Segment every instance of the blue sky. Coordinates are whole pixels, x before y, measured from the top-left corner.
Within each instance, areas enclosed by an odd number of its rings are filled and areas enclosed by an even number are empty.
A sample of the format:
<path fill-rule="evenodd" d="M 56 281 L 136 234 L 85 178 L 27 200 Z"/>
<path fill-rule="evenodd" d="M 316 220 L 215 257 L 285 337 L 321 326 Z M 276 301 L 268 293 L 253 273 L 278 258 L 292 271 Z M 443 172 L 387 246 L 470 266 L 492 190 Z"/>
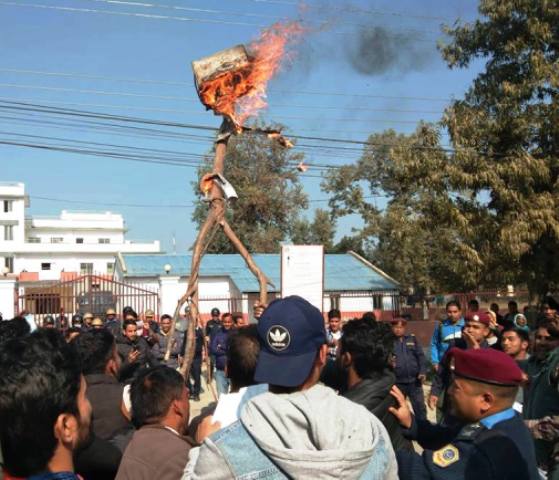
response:
<path fill-rule="evenodd" d="M 389 128 L 410 133 L 420 119 L 436 121 L 450 98 L 461 96 L 483 65 L 476 63 L 469 70 L 449 71 L 435 49 L 442 22 L 451 24 L 457 19 L 470 20 L 476 17 L 476 2 L 459 0 L 321 2 L 312 0 L 302 7 L 294 0 L 167 0 L 146 2 L 97 0 L 27 0 L 21 1 L 0 1 L 0 101 L 17 101 L 183 123 L 219 126 L 220 120 L 204 110 L 192 86 L 191 61 L 214 52 L 256 38 L 261 27 L 279 20 L 302 18 L 309 28 L 293 62 L 270 84 L 269 109 L 262 114 L 262 119 L 284 123 L 293 134 L 365 140 L 369 134 Z M 31 200 L 30 214 L 53 215 L 61 209 L 115 211 L 124 214 L 131 239 L 160 239 L 165 250 L 171 250 L 171 236 L 176 235 L 178 252 L 190 247 L 196 235 L 189 207 L 195 198 L 190 182 L 195 178 L 196 168 L 171 165 L 141 163 L 117 159 L 0 145 L 0 181 L 25 181 Z M 124 135 L 38 114 L 0 108 L 0 140 L 37 144 L 80 145 L 74 142 L 96 142 L 203 155 L 211 146 L 211 141 L 203 138 L 155 138 L 136 133 Z M 363 60 L 355 50 L 362 31 L 370 32 L 381 26 L 400 46 L 401 66 L 384 70 L 355 65 Z M 313 147 L 308 154 L 308 162 L 342 164 L 357 160 L 359 152 L 320 151 Z M 300 176 L 313 208 L 325 205 L 326 194 L 320 191 L 320 178 Z M 349 233 L 359 220 L 347 217 L 338 223 L 338 237 Z M 374 48 L 361 52 L 369 63 L 379 60 Z M 186 205 L 182 208 L 137 208 L 130 205 Z M 59 140 L 33 138 L 28 135 L 63 139 Z M 207 132 L 187 131 L 205 137 Z"/>

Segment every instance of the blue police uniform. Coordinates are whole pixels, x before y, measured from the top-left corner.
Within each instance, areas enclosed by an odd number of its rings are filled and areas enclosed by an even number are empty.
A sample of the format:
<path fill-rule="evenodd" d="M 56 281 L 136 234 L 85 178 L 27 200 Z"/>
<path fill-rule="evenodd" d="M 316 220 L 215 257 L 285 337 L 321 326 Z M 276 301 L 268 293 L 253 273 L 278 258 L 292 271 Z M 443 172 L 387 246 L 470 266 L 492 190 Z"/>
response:
<path fill-rule="evenodd" d="M 398 387 L 410 400 L 415 414 L 418 419 L 426 419 L 426 411 L 422 383 L 417 376 L 426 374 L 425 358 L 422 349 L 414 335 L 405 335 L 395 340 L 394 345 L 395 369 L 396 383 Z"/>
<path fill-rule="evenodd" d="M 410 429 L 403 431 L 408 438 L 416 440 L 425 449 L 421 455 L 414 452 L 397 451 L 399 478 L 403 480 L 409 479 L 418 480 L 428 479 L 465 480 L 539 480 L 533 441 L 528 430 L 520 417 L 513 409 L 509 408 L 485 418 L 475 424 L 447 426 L 434 425 L 426 421 L 414 421 Z"/>

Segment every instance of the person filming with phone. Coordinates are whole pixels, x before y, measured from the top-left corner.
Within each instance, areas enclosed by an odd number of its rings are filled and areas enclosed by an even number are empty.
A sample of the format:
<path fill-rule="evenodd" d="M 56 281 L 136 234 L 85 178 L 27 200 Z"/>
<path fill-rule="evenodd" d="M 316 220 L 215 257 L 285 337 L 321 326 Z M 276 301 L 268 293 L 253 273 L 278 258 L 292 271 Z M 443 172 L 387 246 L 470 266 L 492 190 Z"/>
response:
<path fill-rule="evenodd" d="M 125 320 L 123 326 L 123 335 L 117 339 L 117 348 L 122 364 L 119 375 L 120 381 L 125 382 L 131 381 L 135 375 L 137 371 L 144 367 L 152 367 L 157 365 L 158 363 L 152 353 L 149 345 L 145 338 L 137 335 L 137 323 L 133 320 Z"/>

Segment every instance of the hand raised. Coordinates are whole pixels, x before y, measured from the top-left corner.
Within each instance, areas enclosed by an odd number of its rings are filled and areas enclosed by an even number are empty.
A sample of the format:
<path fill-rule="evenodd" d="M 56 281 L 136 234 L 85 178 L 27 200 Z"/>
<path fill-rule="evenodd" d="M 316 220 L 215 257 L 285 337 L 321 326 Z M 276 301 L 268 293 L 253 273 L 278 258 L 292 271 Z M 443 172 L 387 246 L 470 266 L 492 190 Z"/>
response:
<path fill-rule="evenodd" d="M 412 424 L 412 415 L 410 410 L 407 404 L 404 394 L 394 385 L 391 389 L 390 394 L 395 398 L 397 403 L 396 407 L 390 407 L 389 412 L 393 414 L 398 420 L 401 425 L 405 428 L 410 428 Z"/>

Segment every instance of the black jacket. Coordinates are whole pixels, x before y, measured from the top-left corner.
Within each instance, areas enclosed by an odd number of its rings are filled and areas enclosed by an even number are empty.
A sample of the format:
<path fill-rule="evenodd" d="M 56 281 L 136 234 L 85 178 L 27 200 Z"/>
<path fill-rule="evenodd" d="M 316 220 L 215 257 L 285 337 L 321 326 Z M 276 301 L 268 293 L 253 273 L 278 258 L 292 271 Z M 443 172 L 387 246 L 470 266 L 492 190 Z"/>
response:
<path fill-rule="evenodd" d="M 132 342 L 127 337 L 123 336 L 117 339 L 117 350 L 122 362 L 122 364 L 119 376 L 120 381 L 128 383 L 138 370 L 144 367 L 152 367 L 158 365 L 158 363 L 152 353 L 149 345 L 145 339 L 137 336 L 136 341 Z M 134 348 L 138 349 L 140 353 L 137 360 L 132 363 L 128 363 L 128 355 Z"/>
<path fill-rule="evenodd" d="M 387 430 L 395 450 L 412 450 L 411 442 L 405 439 L 402 433 L 399 423 L 394 415 L 389 412 L 388 408 L 396 405 L 396 401 L 390 394 L 391 387 L 395 384 L 395 376 L 391 371 L 385 370 L 384 372 L 376 374 L 371 378 L 364 379 L 359 383 L 345 392 L 343 396 L 352 401 L 365 407 L 381 421 Z"/>
<path fill-rule="evenodd" d="M 96 436 L 103 440 L 109 440 L 123 431 L 132 428 L 131 424 L 124 416 L 121 411 L 121 406 L 123 399 L 123 392 L 124 386 L 117 381 L 117 379 L 112 376 L 104 374 L 91 374 L 85 376 L 87 387 L 87 395 L 92 406 L 92 429 Z"/>

